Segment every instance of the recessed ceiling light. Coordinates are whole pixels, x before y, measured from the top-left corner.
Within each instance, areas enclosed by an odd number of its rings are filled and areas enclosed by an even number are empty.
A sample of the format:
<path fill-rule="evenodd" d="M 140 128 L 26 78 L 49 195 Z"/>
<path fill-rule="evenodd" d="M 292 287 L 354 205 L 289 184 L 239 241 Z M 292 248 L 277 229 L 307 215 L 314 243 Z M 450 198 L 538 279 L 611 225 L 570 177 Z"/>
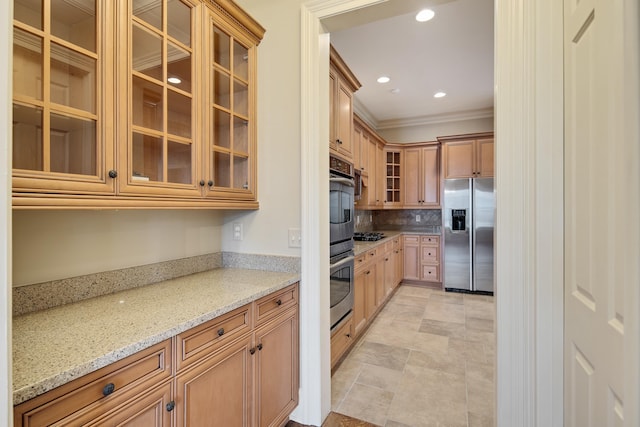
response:
<path fill-rule="evenodd" d="M 394 88 L 389 91 L 393 94 L 396 94 L 400 92 L 400 89 L 398 88 Z"/>
<path fill-rule="evenodd" d="M 424 9 L 419 12 L 416 16 L 416 20 L 419 22 L 425 22 L 430 20 L 435 16 L 435 12 L 433 10 L 429 9 Z"/>
<path fill-rule="evenodd" d="M 442 98 L 446 96 L 446 93 L 444 92 L 438 92 L 434 94 L 434 98 Z"/>
<path fill-rule="evenodd" d="M 176 84 L 180 84 L 182 80 L 176 77 L 169 77 L 168 80 L 169 83 Z"/>
<path fill-rule="evenodd" d="M 390 78 L 386 76 L 382 76 L 377 79 L 378 84 L 379 83 L 388 83 L 390 80 Z"/>

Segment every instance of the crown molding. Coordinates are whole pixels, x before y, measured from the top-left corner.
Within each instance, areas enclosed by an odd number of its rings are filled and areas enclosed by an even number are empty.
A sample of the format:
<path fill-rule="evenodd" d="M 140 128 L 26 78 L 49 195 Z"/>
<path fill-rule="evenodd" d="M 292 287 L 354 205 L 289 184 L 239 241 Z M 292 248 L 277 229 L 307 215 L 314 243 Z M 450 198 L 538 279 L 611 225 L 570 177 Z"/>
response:
<path fill-rule="evenodd" d="M 428 125 L 442 123 L 467 120 L 490 118 L 494 118 L 494 110 L 493 106 L 488 108 L 462 111 L 457 112 L 428 115 L 406 118 L 377 121 L 376 130 L 385 129 L 398 128 L 412 126 Z"/>

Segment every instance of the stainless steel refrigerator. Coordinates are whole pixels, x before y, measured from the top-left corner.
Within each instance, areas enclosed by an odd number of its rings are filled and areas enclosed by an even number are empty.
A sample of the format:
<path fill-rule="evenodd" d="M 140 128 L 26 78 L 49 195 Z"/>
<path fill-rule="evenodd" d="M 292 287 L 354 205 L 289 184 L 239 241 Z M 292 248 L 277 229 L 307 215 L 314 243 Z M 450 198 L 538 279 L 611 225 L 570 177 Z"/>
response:
<path fill-rule="evenodd" d="M 484 293 L 493 293 L 493 249 L 495 214 L 495 195 L 493 178 L 470 178 L 468 179 L 445 179 L 444 184 L 444 204 L 443 215 L 444 237 L 444 287 L 448 290 L 457 290 Z"/>

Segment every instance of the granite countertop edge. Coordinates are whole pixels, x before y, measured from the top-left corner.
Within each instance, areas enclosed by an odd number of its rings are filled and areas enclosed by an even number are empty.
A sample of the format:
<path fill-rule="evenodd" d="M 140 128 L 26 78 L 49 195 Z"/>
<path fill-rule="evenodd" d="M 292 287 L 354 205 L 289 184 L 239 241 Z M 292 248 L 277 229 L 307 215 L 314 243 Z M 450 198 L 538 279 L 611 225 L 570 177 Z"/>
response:
<path fill-rule="evenodd" d="M 354 241 L 354 256 L 358 256 L 375 247 L 379 245 L 384 244 L 396 237 L 400 235 L 410 234 L 429 235 L 441 236 L 441 233 L 407 230 L 376 230 L 376 232 L 380 232 L 384 234 L 384 238 L 377 241 Z"/>
<path fill-rule="evenodd" d="M 220 268 L 170 280 L 17 317 L 13 319 L 13 404 L 17 405 L 176 335 L 299 281 L 299 274 L 243 269 Z M 101 322 L 101 315 L 110 319 L 117 315 L 117 322 Z M 215 300 L 207 302 L 200 298 L 202 294 Z M 105 312 L 94 315 L 96 308 Z M 79 346 L 88 349 L 76 348 L 79 340 L 83 341 Z M 133 326 L 130 332 L 125 329 L 127 325 Z M 123 305 L 131 305 L 122 311 Z M 147 316 L 141 311 L 146 308 Z M 176 298 L 177 291 L 181 297 Z"/>

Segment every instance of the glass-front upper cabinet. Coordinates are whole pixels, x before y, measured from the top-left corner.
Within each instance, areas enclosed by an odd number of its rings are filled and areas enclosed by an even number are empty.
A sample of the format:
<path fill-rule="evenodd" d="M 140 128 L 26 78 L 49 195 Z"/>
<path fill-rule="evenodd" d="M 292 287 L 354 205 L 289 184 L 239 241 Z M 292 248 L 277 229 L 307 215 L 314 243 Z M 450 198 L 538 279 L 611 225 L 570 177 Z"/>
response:
<path fill-rule="evenodd" d="M 127 113 L 120 120 L 127 123 L 126 134 L 121 137 L 127 141 L 127 148 L 120 153 L 120 168 L 128 174 L 120 179 L 120 192 L 162 196 L 171 195 L 185 195 L 200 196 L 198 155 L 195 107 L 199 99 L 194 95 L 198 86 L 195 54 L 198 50 L 199 41 L 195 37 L 196 8 L 199 3 L 182 0 L 132 0 L 125 3 L 130 8 L 128 18 L 129 50 L 120 57 L 128 85 L 129 96 L 121 100 L 120 110 Z"/>
<path fill-rule="evenodd" d="M 227 26 L 223 26 L 218 17 L 212 14 L 209 21 L 208 82 L 209 107 L 208 112 L 208 151 L 207 156 L 208 196 L 244 199 L 255 199 L 256 177 L 256 146 L 255 77 L 256 47 L 259 40 L 253 40 Z"/>
<path fill-rule="evenodd" d="M 99 0 L 81 0 L 74 2 L 47 0 L 14 0 L 13 69 L 13 180 L 14 192 L 59 193 L 113 193 L 115 183 L 107 174 L 113 167 L 114 157 L 113 136 L 109 127 L 105 126 L 105 106 L 112 95 L 111 77 L 105 64 L 108 60 L 103 35 L 111 23 L 104 3 Z"/>

